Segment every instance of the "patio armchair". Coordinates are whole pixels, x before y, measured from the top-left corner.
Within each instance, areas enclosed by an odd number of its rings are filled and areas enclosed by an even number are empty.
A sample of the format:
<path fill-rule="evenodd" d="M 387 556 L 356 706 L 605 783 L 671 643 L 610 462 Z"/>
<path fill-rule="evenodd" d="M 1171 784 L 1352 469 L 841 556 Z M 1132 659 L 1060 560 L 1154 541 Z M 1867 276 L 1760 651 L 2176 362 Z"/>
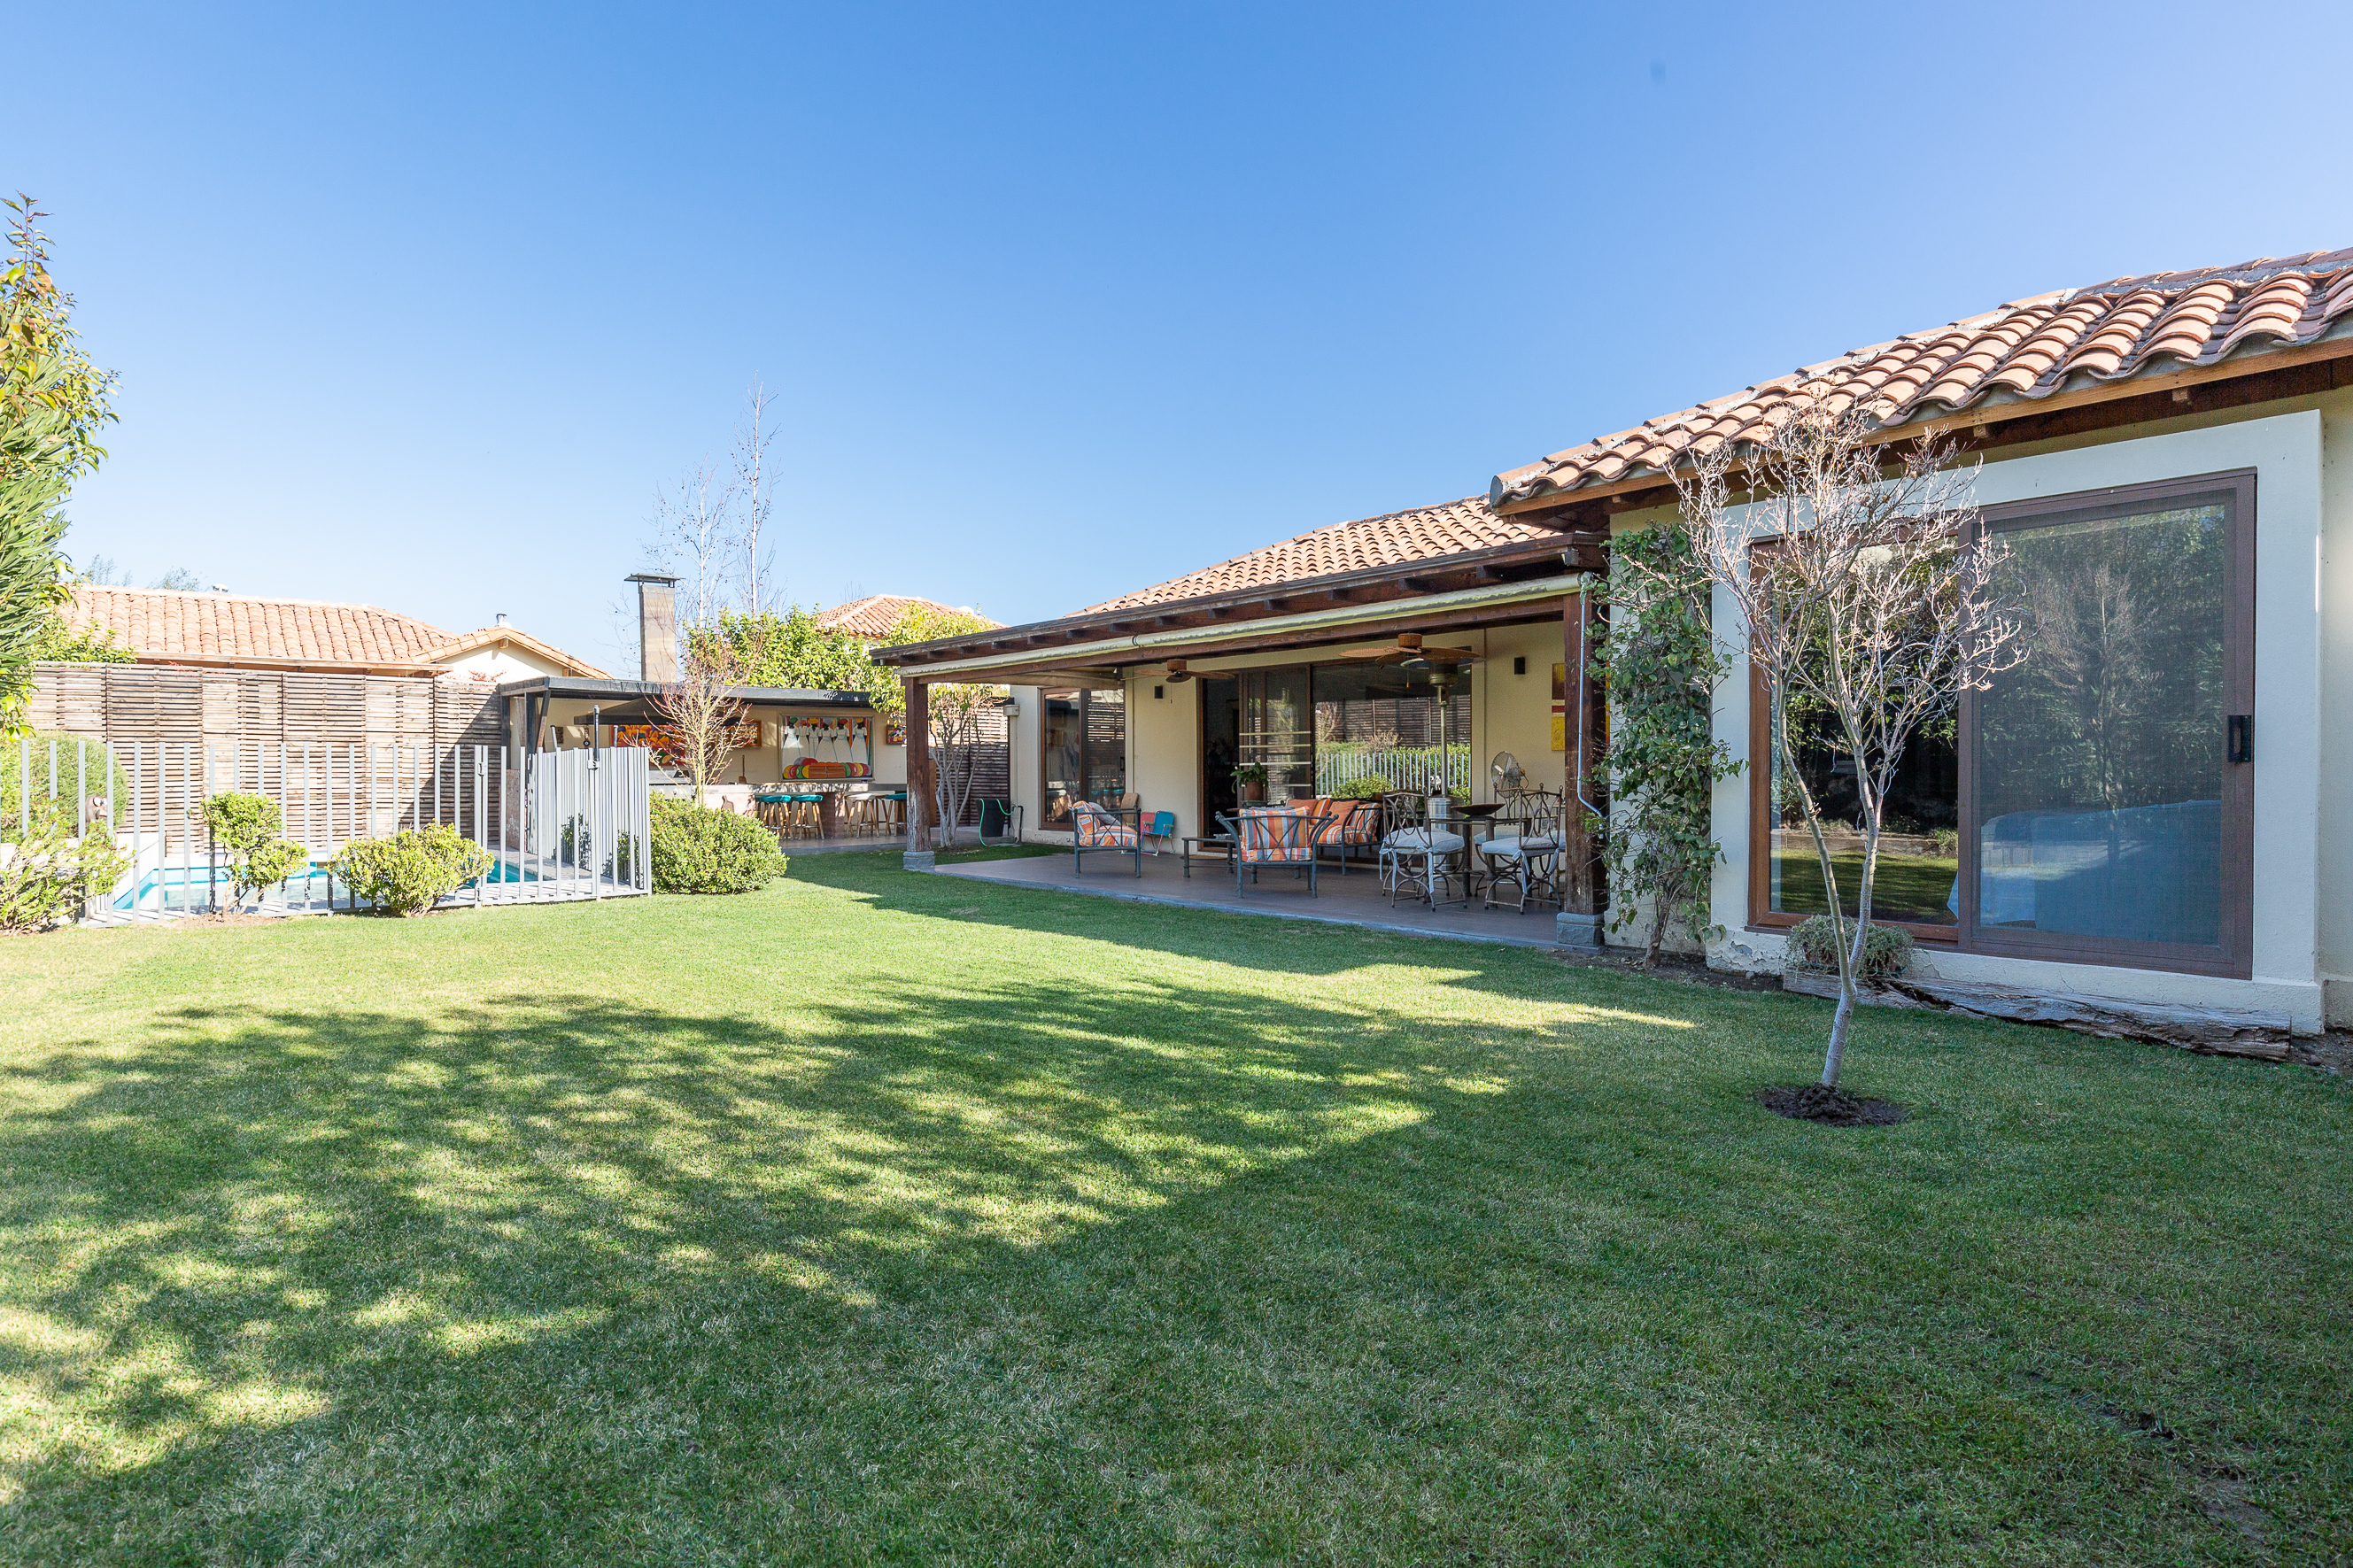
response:
<path fill-rule="evenodd" d="M 1507 885 L 1515 890 L 1514 910 L 1524 913 L 1531 899 L 1559 904 L 1558 867 L 1562 847 L 1561 795 L 1534 790 L 1514 797 L 1510 805 L 1517 819 L 1517 832 L 1497 835 L 1474 846 L 1487 874 L 1484 908 L 1501 907 L 1498 892 Z"/>
<path fill-rule="evenodd" d="M 1393 908 L 1405 886 L 1415 887 L 1418 896 L 1437 908 L 1441 886 L 1456 880 L 1455 858 L 1466 850 L 1465 837 L 1443 826 L 1426 823 L 1427 799 L 1410 792 L 1384 795 L 1384 814 L 1391 827 L 1381 838 L 1378 863 L 1382 887 L 1389 895 Z M 1461 901 L 1468 902 L 1467 889 Z"/>
<path fill-rule="evenodd" d="M 1345 876 L 1351 853 L 1376 857 L 1380 840 L 1381 807 L 1372 800 L 1318 797 L 1304 804 L 1306 809 L 1327 820 L 1319 839 L 1319 848 L 1335 852 L 1341 872 Z"/>
<path fill-rule="evenodd" d="M 1072 802 L 1071 807 L 1074 870 L 1083 873 L 1083 855 L 1090 851 L 1125 854 L 1134 859 L 1134 874 L 1140 879 L 1143 854 L 1142 837 L 1134 822 L 1134 811 L 1124 813 L 1130 820 L 1122 821 L 1123 813 L 1115 809 L 1086 802 Z"/>
<path fill-rule="evenodd" d="M 1245 809 L 1233 816 L 1219 814 L 1217 819 L 1230 837 L 1239 896 L 1246 887 L 1245 879 L 1253 883 L 1261 868 L 1273 866 L 1306 871 L 1310 898 L 1315 897 L 1318 852 L 1335 819 L 1299 809 Z"/>

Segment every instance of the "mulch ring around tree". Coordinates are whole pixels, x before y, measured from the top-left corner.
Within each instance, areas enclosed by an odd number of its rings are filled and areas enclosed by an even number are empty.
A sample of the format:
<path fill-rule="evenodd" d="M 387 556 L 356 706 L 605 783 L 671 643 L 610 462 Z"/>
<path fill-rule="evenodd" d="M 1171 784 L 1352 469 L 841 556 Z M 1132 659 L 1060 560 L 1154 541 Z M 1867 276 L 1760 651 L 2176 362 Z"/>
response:
<path fill-rule="evenodd" d="M 1885 1126 L 1901 1122 L 1909 1115 L 1905 1107 L 1882 1100 L 1860 1097 L 1816 1082 L 1803 1085 L 1778 1085 L 1760 1090 L 1756 1097 L 1758 1102 L 1780 1116 L 1838 1127 Z"/>

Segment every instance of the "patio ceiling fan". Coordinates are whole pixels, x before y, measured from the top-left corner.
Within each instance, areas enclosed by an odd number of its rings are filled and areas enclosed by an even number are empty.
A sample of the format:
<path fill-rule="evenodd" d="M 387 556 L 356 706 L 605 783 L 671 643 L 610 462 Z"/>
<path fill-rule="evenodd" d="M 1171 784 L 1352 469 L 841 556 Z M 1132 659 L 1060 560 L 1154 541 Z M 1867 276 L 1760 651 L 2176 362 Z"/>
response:
<path fill-rule="evenodd" d="M 1480 661 L 1480 656 L 1468 649 L 1425 645 L 1420 634 L 1400 633 L 1394 647 L 1335 656 L 1341 659 L 1367 661 L 1409 669 L 1451 673 Z"/>
<path fill-rule="evenodd" d="M 1173 658 L 1166 661 L 1166 672 L 1163 679 L 1169 683 L 1181 683 L 1189 681 L 1195 678 L 1187 668 L 1186 660 L 1182 658 Z"/>

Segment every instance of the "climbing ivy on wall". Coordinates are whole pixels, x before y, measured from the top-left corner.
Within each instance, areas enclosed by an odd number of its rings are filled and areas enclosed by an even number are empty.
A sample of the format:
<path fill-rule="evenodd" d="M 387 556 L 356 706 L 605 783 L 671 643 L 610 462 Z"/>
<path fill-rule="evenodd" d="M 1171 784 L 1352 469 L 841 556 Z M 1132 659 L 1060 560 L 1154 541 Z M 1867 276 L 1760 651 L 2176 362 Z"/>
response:
<path fill-rule="evenodd" d="M 1713 693 L 1728 668 L 1709 621 L 1709 587 L 1688 531 L 1679 517 L 1647 530 L 1615 536 L 1608 596 L 1613 608 L 1603 658 L 1611 724 L 1606 753 L 1614 803 L 1605 850 L 1612 895 L 1611 930 L 1634 924 L 1646 900 L 1654 913 L 1644 963 L 1654 966 L 1671 925 L 1702 940 L 1721 933 L 1705 920 L 1714 867 L 1723 855 L 1710 829 L 1714 785 L 1743 767 L 1713 734 Z"/>

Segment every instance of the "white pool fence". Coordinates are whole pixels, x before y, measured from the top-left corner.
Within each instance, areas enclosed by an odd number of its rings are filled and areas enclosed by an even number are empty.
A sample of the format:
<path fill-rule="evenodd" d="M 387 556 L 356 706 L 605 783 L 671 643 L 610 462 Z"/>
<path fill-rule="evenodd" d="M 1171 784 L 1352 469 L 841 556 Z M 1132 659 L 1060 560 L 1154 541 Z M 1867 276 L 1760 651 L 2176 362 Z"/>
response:
<path fill-rule="evenodd" d="M 217 908 L 229 896 L 225 865 L 211 843 L 202 816 L 205 799 L 226 790 L 267 796 L 281 809 L 281 835 L 307 851 L 309 865 L 262 896 L 264 907 L 290 913 L 358 907 L 331 866 L 347 841 L 444 823 L 491 853 L 491 869 L 444 903 L 542 902 L 629 896 L 650 890 L 650 753 L 641 748 L 521 752 L 505 746 L 455 744 L 134 742 L 122 745 L 42 735 L 0 749 L 8 766 L 0 784 L 0 845 L 29 835 L 36 800 L 70 801 L 74 833 L 111 833 L 131 869 L 90 911 L 97 920 L 148 918 Z"/>

